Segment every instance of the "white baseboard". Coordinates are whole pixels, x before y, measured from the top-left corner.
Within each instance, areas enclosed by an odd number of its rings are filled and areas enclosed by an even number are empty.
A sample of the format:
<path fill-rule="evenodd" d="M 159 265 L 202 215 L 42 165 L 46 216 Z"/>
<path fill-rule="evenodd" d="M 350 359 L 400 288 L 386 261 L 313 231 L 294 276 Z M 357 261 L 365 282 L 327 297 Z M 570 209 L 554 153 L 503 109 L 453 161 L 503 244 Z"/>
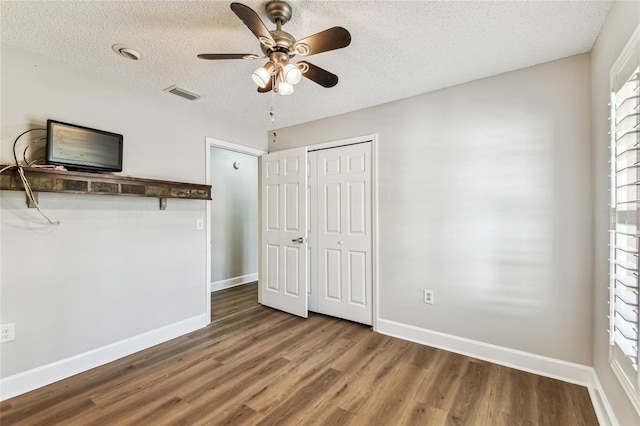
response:
<path fill-rule="evenodd" d="M 598 377 L 595 369 L 592 369 L 593 379 L 595 386 L 591 387 L 588 387 L 589 394 L 600 426 L 612 426 L 619 425 L 613 410 L 605 394 Z"/>
<path fill-rule="evenodd" d="M 69 377 L 167 341 L 204 327 L 210 323 L 210 319 L 205 314 L 191 318 L 114 343 L 80 354 L 26 371 L 0 380 L 0 402 Z"/>
<path fill-rule="evenodd" d="M 254 273 L 245 275 L 218 281 L 212 282 L 210 286 L 210 291 L 214 292 L 225 289 L 252 282 L 257 281 L 258 279 L 258 273 Z"/>
<path fill-rule="evenodd" d="M 377 329 L 379 333 L 483 360 L 543 376 L 587 387 L 600 425 L 613 425 L 617 424 L 615 417 L 601 386 L 595 371 L 592 367 L 556 359 L 464 338 L 404 324 L 389 320 L 377 318 Z"/>

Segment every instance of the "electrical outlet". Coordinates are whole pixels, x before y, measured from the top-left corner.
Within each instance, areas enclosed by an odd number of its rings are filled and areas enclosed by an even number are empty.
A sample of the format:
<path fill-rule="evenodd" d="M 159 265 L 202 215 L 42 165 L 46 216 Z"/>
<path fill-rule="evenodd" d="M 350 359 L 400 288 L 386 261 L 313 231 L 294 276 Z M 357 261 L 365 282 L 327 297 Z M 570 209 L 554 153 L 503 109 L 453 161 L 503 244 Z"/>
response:
<path fill-rule="evenodd" d="M 0 343 L 9 342 L 15 340 L 15 325 L 16 324 L 12 323 L 11 324 L 7 324 L 1 325 L 1 338 Z"/>
<path fill-rule="evenodd" d="M 425 304 L 434 304 L 434 294 L 433 290 L 425 290 L 427 289 L 423 290 L 423 300 Z"/>

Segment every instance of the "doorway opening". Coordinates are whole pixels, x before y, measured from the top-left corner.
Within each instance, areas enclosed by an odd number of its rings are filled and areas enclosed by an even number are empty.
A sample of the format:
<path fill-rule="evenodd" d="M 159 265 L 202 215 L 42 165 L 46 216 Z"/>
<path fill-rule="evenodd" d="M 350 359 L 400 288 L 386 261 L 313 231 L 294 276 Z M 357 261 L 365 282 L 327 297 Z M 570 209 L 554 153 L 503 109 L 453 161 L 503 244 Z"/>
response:
<path fill-rule="evenodd" d="M 207 205 L 207 259 L 206 310 L 211 322 L 218 313 L 212 311 L 212 295 L 216 292 L 258 280 L 259 220 L 258 185 L 258 158 L 265 152 L 210 138 L 206 138 L 206 183 L 212 186 L 212 200 Z"/>

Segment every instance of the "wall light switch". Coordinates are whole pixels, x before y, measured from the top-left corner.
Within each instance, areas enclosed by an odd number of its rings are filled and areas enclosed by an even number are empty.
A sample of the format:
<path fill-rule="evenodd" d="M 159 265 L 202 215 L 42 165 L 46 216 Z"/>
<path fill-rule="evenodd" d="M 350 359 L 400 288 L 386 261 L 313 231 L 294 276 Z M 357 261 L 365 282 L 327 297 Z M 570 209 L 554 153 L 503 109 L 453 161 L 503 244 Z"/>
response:
<path fill-rule="evenodd" d="M 196 230 L 203 230 L 204 228 L 204 220 L 202 219 L 197 219 L 196 224 Z"/>

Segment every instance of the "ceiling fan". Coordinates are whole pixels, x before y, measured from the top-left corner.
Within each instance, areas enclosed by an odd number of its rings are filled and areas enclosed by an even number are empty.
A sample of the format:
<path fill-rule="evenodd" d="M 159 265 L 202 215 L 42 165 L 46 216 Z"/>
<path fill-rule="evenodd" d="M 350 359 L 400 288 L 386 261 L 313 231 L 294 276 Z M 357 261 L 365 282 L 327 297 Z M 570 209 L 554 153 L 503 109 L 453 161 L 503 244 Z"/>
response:
<path fill-rule="evenodd" d="M 292 9 L 290 5 L 283 1 L 271 1 L 266 6 L 267 17 L 277 26 L 275 30 L 269 31 L 256 12 L 247 6 L 240 3 L 232 3 L 230 7 L 258 39 L 264 56 L 252 54 L 199 54 L 197 58 L 210 60 L 245 59 L 269 59 L 267 63 L 252 73 L 252 78 L 258 86 L 258 92 L 264 93 L 273 90 L 281 95 L 288 95 L 294 92 L 293 86 L 298 83 L 303 76 L 326 88 L 334 87 L 338 82 L 338 76 L 304 60 L 293 64 L 291 60 L 295 55 L 307 56 L 347 47 L 351 41 L 351 35 L 347 30 L 341 27 L 334 27 L 297 41 L 292 35 L 280 28 L 291 19 Z"/>

